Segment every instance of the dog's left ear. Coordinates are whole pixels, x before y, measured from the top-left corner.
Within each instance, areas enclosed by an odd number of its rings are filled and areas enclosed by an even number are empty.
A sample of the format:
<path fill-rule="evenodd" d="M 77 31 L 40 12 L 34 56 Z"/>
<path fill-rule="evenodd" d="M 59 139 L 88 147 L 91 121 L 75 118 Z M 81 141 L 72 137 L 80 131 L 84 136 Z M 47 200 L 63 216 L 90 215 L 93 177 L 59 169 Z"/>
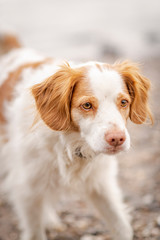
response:
<path fill-rule="evenodd" d="M 149 79 L 148 79 L 141 74 L 137 64 L 127 61 L 126 61 L 119 64 L 115 64 L 115 66 L 116 70 L 120 73 L 124 80 L 132 100 L 130 110 L 130 120 L 137 124 L 141 124 L 145 122 L 147 117 L 148 116 L 153 124 L 153 120 L 152 115 L 150 109 L 148 105 L 148 94 L 150 87 L 150 83 Z"/>
<path fill-rule="evenodd" d="M 79 69 L 72 69 L 67 62 L 65 65 L 61 66 L 57 72 L 41 83 L 39 84 L 34 85 L 31 90 L 35 100 L 38 111 L 41 117 L 46 124 L 48 126 L 52 129 L 58 131 L 65 131 L 71 128 L 71 113 L 70 115 L 71 100 L 73 92 L 75 85 L 80 78 L 82 74 L 81 70 Z"/>

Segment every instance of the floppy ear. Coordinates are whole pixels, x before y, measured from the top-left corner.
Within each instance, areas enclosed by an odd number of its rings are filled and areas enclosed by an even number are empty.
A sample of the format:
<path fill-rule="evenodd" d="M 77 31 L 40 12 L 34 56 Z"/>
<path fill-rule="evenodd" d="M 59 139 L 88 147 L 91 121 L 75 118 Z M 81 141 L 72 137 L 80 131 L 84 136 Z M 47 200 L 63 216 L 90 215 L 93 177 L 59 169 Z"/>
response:
<path fill-rule="evenodd" d="M 153 120 L 151 112 L 148 105 L 148 92 L 150 88 L 150 81 L 142 75 L 140 73 L 138 66 L 134 63 L 127 61 L 126 61 L 119 64 L 115 64 L 116 68 L 119 72 L 123 78 L 127 87 L 127 88 L 132 100 L 131 104 L 130 113 L 130 118 L 133 122 L 137 124 L 141 124 L 145 122 L 147 116 L 148 116 L 153 124 Z"/>
<path fill-rule="evenodd" d="M 71 117 L 70 112 L 71 100 L 74 88 L 76 83 L 79 79 L 82 74 L 80 70 L 75 70 L 70 67 L 67 63 L 65 65 L 61 66 L 59 70 L 53 75 L 41 83 L 39 84 L 34 85 L 31 90 L 36 102 L 36 105 L 39 113 L 44 122 L 52 129 L 57 131 L 68 130 L 71 126 Z"/>

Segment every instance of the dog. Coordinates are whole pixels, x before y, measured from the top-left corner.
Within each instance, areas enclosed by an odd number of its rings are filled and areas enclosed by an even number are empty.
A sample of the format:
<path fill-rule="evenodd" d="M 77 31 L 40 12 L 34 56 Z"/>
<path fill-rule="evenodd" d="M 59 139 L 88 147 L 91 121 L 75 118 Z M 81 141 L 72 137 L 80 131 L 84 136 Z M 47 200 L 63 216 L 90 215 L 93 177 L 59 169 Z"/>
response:
<path fill-rule="evenodd" d="M 134 237 L 128 214 L 125 208 L 116 178 L 118 169 L 115 155 L 122 151 L 127 151 L 130 146 L 130 137 L 126 127 L 128 117 L 133 123 L 140 124 L 144 123 L 148 117 L 152 122 L 152 115 L 148 103 L 148 92 L 150 88 L 150 81 L 141 74 L 137 64 L 127 61 L 114 63 L 113 65 L 99 62 L 90 62 L 78 64 L 44 57 L 32 49 L 23 48 L 14 37 L 10 39 L 15 41 L 7 47 L 8 42 L 4 36 L 3 45 L 8 52 L 0 58 L 0 143 L 1 149 L 0 153 L 2 188 L 13 207 L 19 219 L 19 227 L 22 233 L 21 240 L 46 240 L 45 230 L 48 226 L 52 226 L 56 218 L 55 205 L 61 195 L 68 191 L 85 196 L 88 200 L 99 212 L 106 223 L 114 240 L 130 240 Z"/>

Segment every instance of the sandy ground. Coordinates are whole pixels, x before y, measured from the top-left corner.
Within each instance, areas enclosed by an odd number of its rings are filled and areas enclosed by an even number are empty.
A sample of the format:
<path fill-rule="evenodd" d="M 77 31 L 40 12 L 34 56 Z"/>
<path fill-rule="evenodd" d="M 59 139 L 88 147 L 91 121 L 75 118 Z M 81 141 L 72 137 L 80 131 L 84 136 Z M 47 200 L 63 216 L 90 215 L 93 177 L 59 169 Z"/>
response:
<path fill-rule="evenodd" d="M 119 58 L 130 58 L 143 62 L 142 71 L 152 81 L 151 103 L 151 107 L 154 114 L 155 122 L 153 127 L 146 124 L 145 126 L 139 126 L 129 123 L 129 127 L 132 141 L 132 145 L 131 150 L 127 153 L 119 155 L 119 163 L 120 167 L 119 180 L 124 193 L 125 200 L 132 209 L 131 214 L 133 218 L 132 222 L 135 233 L 134 240 L 160 240 L 160 149 L 159 145 L 160 141 L 160 99 L 159 95 L 160 91 L 159 77 L 160 73 L 160 33 L 159 28 L 160 14 L 159 1 L 129 1 L 121 0 L 120 2 L 103 0 L 99 1 L 93 0 L 82 1 L 77 4 L 75 0 L 64 1 L 62 0 L 58 1 L 44 0 L 39 1 L 25 0 L 0 0 L 0 19 L 1 27 L 8 25 L 15 29 L 19 34 L 24 44 L 42 51 L 47 55 L 68 59 L 79 60 L 98 60 L 106 62 L 112 62 Z M 65 226 L 64 231 L 54 230 L 48 233 L 48 240 L 109 240 L 110 236 L 105 226 L 96 216 L 85 203 L 79 200 L 70 202 L 66 200 L 58 211 Z M 18 240 L 19 234 L 17 229 L 16 218 L 9 205 L 0 198 L 0 240 Z"/>

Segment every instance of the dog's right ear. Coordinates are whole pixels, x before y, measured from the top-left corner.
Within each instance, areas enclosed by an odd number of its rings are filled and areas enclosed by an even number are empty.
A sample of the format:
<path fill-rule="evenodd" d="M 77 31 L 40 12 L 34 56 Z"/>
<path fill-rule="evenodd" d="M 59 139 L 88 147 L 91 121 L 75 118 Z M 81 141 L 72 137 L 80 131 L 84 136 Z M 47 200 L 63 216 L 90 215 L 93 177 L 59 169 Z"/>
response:
<path fill-rule="evenodd" d="M 65 65 L 61 66 L 59 70 L 53 75 L 41 83 L 39 84 L 34 85 L 31 90 L 36 102 L 37 109 L 42 119 L 51 129 L 59 131 L 65 131 L 71 128 L 71 113 L 70 115 L 71 100 L 74 88 L 77 82 L 82 77 L 82 71 L 79 69 L 72 69 L 67 62 Z"/>
<path fill-rule="evenodd" d="M 132 100 L 130 110 L 130 120 L 137 124 L 141 124 L 145 122 L 147 117 L 148 116 L 151 121 L 152 125 L 153 123 L 153 119 L 148 103 L 148 94 L 150 87 L 150 80 L 145 77 L 141 74 L 138 66 L 134 63 L 127 61 L 117 64 L 115 64 L 115 67 L 121 75 L 125 82 L 127 88 Z"/>

